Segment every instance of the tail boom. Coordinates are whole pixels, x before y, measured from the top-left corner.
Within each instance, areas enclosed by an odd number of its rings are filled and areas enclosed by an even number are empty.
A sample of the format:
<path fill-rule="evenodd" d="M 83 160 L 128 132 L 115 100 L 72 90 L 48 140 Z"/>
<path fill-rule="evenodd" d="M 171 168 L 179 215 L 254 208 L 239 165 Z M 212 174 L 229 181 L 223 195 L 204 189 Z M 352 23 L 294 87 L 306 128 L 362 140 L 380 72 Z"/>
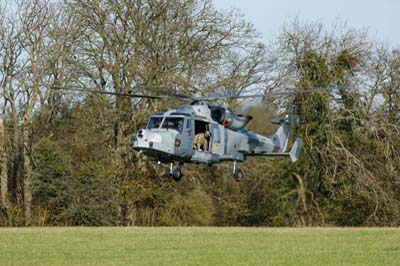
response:
<path fill-rule="evenodd" d="M 238 131 L 247 136 L 248 140 L 246 144 L 241 151 L 247 155 L 254 156 L 289 156 L 292 162 L 295 162 L 299 160 L 300 155 L 303 143 L 302 139 L 297 138 L 293 144 L 290 152 L 286 152 L 287 147 L 291 129 L 293 117 L 289 116 L 284 117 L 286 118 L 277 119 L 273 119 L 272 122 L 274 124 L 279 124 L 280 126 L 276 133 L 268 137 L 257 134 L 255 132 L 244 130 Z"/>

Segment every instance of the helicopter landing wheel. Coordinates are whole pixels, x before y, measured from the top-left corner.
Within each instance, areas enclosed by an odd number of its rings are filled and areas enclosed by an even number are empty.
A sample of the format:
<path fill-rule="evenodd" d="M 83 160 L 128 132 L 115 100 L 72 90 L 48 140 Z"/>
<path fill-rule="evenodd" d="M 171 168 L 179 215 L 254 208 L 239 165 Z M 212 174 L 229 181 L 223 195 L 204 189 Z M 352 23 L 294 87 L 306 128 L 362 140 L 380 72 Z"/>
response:
<path fill-rule="evenodd" d="M 242 170 L 238 168 L 236 168 L 233 174 L 233 176 L 237 182 L 241 181 L 244 177 L 244 174 Z"/>
<path fill-rule="evenodd" d="M 173 180 L 177 182 L 181 180 L 182 176 L 182 172 L 178 169 L 174 169 L 172 177 L 173 177 Z"/>
<path fill-rule="evenodd" d="M 237 167 L 237 161 L 235 161 L 237 160 L 233 161 L 233 176 L 237 182 L 241 181 L 244 177 L 244 174 L 242 170 Z"/>
<path fill-rule="evenodd" d="M 180 181 L 183 175 L 183 164 L 180 163 L 174 170 L 172 174 L 173 179 L 177 182 Z"/>

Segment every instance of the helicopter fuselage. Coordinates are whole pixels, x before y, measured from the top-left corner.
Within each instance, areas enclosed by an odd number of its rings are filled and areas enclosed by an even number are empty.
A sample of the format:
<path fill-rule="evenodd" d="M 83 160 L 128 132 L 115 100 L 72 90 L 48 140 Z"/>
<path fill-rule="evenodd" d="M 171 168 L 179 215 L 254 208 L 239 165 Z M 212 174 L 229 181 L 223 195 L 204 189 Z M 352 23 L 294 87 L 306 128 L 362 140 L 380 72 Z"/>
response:
<path fill-rule="evenodd" d="M 244 161 L 246 156 L 253 155 L 275 156 L 290 155 L 289 153 L 285 153 L 290 127 L 286 120 L 280 120 L 280 134 L 275 134 L 269 137 L 263 136 L 244 128 L 233 130 L 227 127 L 229 122 L 213 120 L 212 108 L 207 105 L 188 105 L 160 114 L 152 115 L 150 118 L 146 128 L 138 131 L 133 145 L 134 149 L 147 155 L 161 162 L 178 162 L 183 163 L 188 162 L 212 164 L 218 163 L 222 161 Z M 207 141 L 208 145 L 202 149 L 197 149 L 195 142 L 195 135 L 207 132 Z"/>

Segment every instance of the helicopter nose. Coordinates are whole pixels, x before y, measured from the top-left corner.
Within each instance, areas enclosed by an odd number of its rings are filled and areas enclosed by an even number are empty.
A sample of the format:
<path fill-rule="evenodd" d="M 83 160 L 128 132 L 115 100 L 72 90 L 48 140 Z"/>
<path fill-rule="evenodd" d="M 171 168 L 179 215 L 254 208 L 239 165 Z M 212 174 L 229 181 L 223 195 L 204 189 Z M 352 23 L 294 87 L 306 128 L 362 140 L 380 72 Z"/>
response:
<path fill-rule="evenodd" d="M 136 138 L 134 142 L 134 148 L 156 148 L 157 144 L 158 146 L 162 144 L 162 137 L 159 133 L 155 132 L 152 132 L 145 129 L 139 129 L 136 135 Z"/>

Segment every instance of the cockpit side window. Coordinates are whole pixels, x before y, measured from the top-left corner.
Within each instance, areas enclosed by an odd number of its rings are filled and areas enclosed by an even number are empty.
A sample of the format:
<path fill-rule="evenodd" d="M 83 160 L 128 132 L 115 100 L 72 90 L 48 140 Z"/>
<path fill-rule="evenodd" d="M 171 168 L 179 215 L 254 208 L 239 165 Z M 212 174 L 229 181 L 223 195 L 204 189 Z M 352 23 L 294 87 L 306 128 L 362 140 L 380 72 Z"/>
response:
<path fill-rule="evenodd" d="M 184 119 L 181 117 L 166 117 L 163 123 L 161 128 L 172 129 L 174 129 L 180 132 L 182 132 Z"/>
<path fill-rule="evenodd" d="M 147 129 L 158 129 L 160 126 L 163 119 L 163 117 L 150 117 L 147 127 Z"/>

